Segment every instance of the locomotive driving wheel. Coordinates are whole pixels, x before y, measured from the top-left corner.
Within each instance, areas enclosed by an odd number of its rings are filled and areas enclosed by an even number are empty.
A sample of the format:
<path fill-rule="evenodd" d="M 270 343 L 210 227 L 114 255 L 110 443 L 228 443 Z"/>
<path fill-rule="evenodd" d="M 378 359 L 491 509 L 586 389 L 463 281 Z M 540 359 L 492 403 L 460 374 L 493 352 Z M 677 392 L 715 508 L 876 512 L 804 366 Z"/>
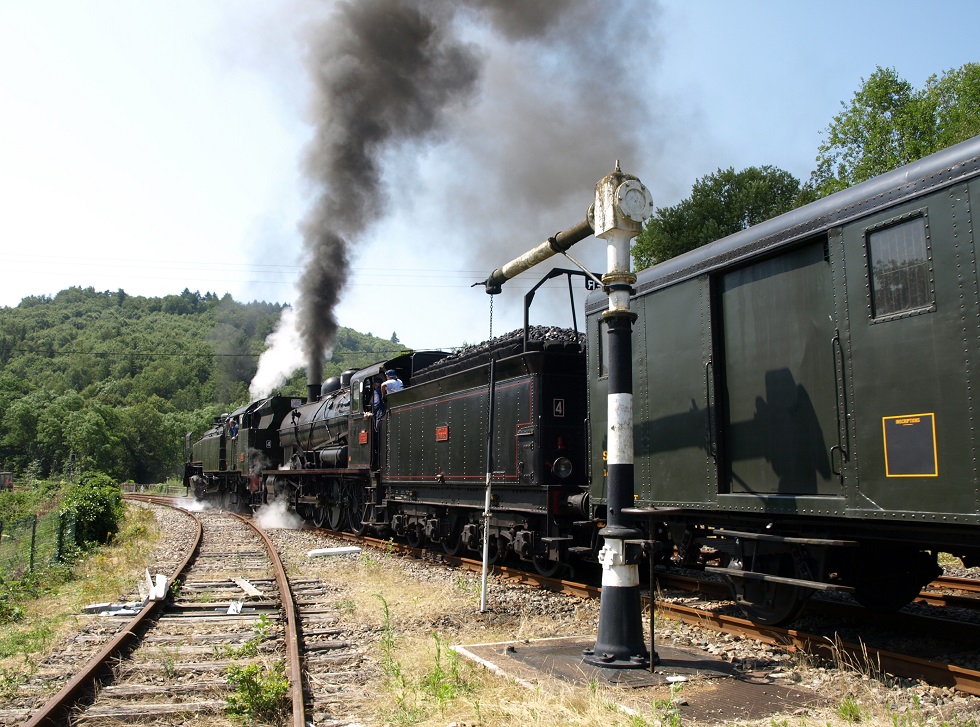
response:
<path fill-rule="evenodd" d="M 347 495 L 346 499 L 345 518 L 350 531 L 359 536 L 364 534 L 368 527 L 364 522 L 366 499 L 365 487 L 357 482 L 353 482 L 345 490 Z"/>
<path fill-rule="evenodd" d="M 327 482 L 324 501 L 324 508 L 326 511 L 326 517 L 327 527 L 333 530 L 339 530 L 343 521 L 344 509 L 343 504 L 342 489 L 340 481 L 336 479 L 332 479 Z"/>

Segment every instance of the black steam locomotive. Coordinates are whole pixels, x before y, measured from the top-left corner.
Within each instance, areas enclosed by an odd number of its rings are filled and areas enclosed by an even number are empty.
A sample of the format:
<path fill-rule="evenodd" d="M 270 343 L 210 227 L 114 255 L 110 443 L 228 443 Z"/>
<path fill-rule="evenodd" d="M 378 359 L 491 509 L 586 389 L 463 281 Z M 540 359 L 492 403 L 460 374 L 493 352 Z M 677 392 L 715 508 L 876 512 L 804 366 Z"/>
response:
<path fill-rule="evenodd" d="M 980 136 L 639 273 L 630 307 L 639 315 L 633 331 L 636 513 L 686 564 L 706 566 L 728 578 L 743 609 L 757 622 L 782 623 L 794 618 L 814 591 L 845 590 L 865 606 L 888 611 L 905 605 L 941 571 L 936 557 L 943 551 L 980 566 L 980 478 L 978 474 L 978 391 L 980 364 L 980 317 L 975 200 L 980 199 Z M 606 382 L 600 317 L 606 298 L 595 294 L 587 302 L 592 438 L 592 508 L 604 507 L 603 468 Z"/>
<path fill-rule="evenodd" d="M 197 497 L 230 506 L 256 506 L 284 497 L 299 515 L 320 526 L 397 535 L 416 545 L 433 542 L 454 555 L 465 549 L 482 550 L 489 447 L 493 470 L 489 528 L 491 559 L 511 553 L 545 573 L 553 573 L 567 560 L 570 548 L 590 549 L 595 529 L 588 521 L 585 349 L 579 333 L 537 327 L 527 336 L 516 334 L 456 356 L 434 351 L 410 352 L 327 381 L 311 402 L 277 396 L 251 404 L 222 418 L 203 438 L 189 445 L 190 457 L 185 469 L 185 483 Z M 374 405 L 374 392 L 389 371 L 395 371 L 406 387 L 387 396 L 382 413 Z M 491 398 L 494 406 L 493 436 L 488 446 Z M 489 387 L 492 361 L 494 385 Z"/>
<path fill-rule="evenodd" d="M 844 591 L 872 609 L 899 609 L 941 571 L 937 556 L 946 552 L 980 566 L 980 489 L 977 403 L 980 326 L 975 200 L 980 198 L 980 141 L 979 137 L 643 271 L 632 295 L 635 474 L 635 517 L 663 560 L 723 574 L 749 618 L 773 625 L 794 619 L 814 591 Z M 606 505 L 605 451 L 608 365 L 601 317 L 608 300 L 598 292 L 586 302 L 588 354 L 574 341 L 513 340 L 464 358 L 436 352 L 409 353 L 327 382 L 322 398 L 305 403 L 276 396 L 233 413 L 241 428 L 234 438 L 223 421 L 194 444 L 185 482 L 197 493 L 251 505 L 286 496 L 298 513 L 320 524 L 401 535 L 413 543 L 438 543 L 450 553 L 481 547 L 490 391 L 496 396 L 490 530 L 493 555 L 513 554 L 548 574 L 574 557 L 595 554 Z M 391 396 L 383 418 L 371 412 L 373 386 L 391 368 L 407 386 Z"/>

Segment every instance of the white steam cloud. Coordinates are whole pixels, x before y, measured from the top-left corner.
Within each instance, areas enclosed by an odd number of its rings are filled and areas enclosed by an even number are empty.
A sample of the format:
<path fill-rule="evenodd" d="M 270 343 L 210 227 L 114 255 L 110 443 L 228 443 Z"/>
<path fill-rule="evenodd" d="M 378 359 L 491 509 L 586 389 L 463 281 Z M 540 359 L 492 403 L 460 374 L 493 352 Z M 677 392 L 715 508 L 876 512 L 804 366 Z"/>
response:
<path fill-rule="evenodd" d="M 301 335 L 297 327 L 297 314 L 293 308 L 286 306 L 275 329 L 266 339 L 267 349 L 260 357 L 257 371 L 250 385 L 249 389 L 252 400 L 266 397 L 283 384 L 292 374 L 306 365 L 306 357 L 302 343 Z M 330 360 L 331 352 L 327 351 L 325 360 Z"/>

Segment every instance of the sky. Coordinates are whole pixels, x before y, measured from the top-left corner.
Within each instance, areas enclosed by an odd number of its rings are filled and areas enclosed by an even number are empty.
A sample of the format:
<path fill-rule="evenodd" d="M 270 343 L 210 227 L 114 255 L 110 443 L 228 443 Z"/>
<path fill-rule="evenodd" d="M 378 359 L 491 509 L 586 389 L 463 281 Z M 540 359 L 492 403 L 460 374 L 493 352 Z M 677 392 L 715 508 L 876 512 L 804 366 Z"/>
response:
<path fill-rule="evenodd" d="M 381 183 L 363 228 L 349 240 L 349 268 L 335 313 L 337 323 L 421 349 L 456 347 L 521 327 L 524 293 L 552 267 L 572 267 L 567 260 L 550 261 L 508 283 L 493 300 L 475 283 L 506 262 L 585 217 L 596 182 L 619 162 L 649 188 L 657 207 L 672 205 L 689 195 L 694 180 L 722 168 L 774 165 L 805 181 L 811 172 L 823 129 L 877 66 L 893 67 L 918 89 L 933 74 L 979 60 L 974 32 L 980 25 L 980 3 L 939 1 L 923 14 L 921 3 L 902 0 L 806 3 L 643 0 L 612 4 L 593 1 L 588 10 L 561 18 L 539 35 L 513 34 L 477 9 L 445 20 L 478 62 L 479 76 L 467 92 L 440 111 L 431 131 L 377 149 Z M 311 43 L 331 43 L 333 3 L 296 0 L 182 0 L 133 2 L 129 0 L 0 0 L 0 306 L 16 306 L 24 296 L 55 294 L 70 285 L 156 297 L 190 290 L 294 305 L 309 253 L 301 230 L 323 182 L 310 172 L 308 151 L 318 124 L 309 62 Z M 530 322 L 570 326 L 566 287 L 536 297 Z M 589 237 L 569 253 L 596 273 L 605 269 L 605 244 Z M 578 324 L 582 324 L 582 294 L 576 285 Z"/>

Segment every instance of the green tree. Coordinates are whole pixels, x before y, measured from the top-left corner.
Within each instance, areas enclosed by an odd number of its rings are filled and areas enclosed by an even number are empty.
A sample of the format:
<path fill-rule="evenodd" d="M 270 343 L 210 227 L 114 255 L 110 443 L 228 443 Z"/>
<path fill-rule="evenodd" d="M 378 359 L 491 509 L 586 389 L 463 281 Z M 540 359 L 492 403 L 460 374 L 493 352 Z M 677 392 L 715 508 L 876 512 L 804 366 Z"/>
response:
<path fill-rule="evenodd" d="M 916 160 L 980 133 L 980 64 L 970 63 L 957 69 L 931 76 L 922 89 L 917 90 L 893 68 L 877 68 L 855 93 L 850 103 L 841 102 L 843 109 L 828 125 L 816 158 L 817 168 L 811 175 L 810 184 L 818 196 L 825 196 Z"/>
<path fill-rule="evenodd" d="M 707 175 L 696 181 L 690 197 L 671 207 L 658 208 L 634 242 L 632 254 L 635 267 L 639 269 L 668 259 L 766 220 L 796 207 L 809 200 L 799 181 L 790 173 L 772 166 L 750 167 L 738 172 L 731 168 Z"/>
<path fill-rule="evenodd" d="M 127 449 L 119 411 L 98 403 L 71 414 L 64 427 L 66 443 L 77 456 L 77 462 L 82 472 L 97 471 L 104 472 L 117 479 L 127 478 L 132 470 L 132 463 Z"/>

